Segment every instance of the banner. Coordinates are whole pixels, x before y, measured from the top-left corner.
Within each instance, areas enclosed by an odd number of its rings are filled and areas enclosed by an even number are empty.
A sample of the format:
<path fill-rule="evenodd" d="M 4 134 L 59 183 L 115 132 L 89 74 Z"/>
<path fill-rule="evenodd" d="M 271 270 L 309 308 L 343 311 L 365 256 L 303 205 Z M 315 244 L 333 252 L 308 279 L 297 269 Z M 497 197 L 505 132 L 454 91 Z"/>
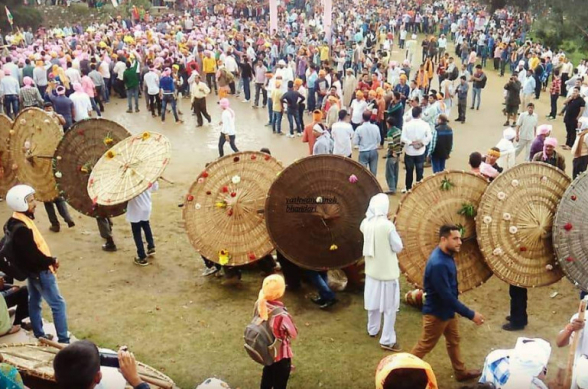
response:
<path fill-rule="evenodd" d="M 323 0 L 324 7 L 323 22 L 325 34 L 326 39 L 328 44 L 330 45 L 331 41 L 332 23 L 332 0 Z"/>
<path fill-rule="evenodd" d="M 269 4 L 270 10 L 269 8 L 270 18 L 270 36 L 273 36 L 274 32 L 277 32 L 278 28 L 278 0 L 269 0 Z"/>
<path fill-rule="evenodd" d="M 9 22 L 12 27 L 14 20 L 13 22 L 13 17 L 6 5 L 5 7 L 5 10 L 8 22 Z"/>

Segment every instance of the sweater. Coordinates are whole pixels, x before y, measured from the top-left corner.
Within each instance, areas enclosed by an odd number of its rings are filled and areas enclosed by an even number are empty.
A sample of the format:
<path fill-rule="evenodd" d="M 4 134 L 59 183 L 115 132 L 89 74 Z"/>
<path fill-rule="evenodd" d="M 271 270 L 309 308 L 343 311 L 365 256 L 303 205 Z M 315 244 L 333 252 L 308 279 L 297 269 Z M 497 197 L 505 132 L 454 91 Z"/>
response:
<path fill-rule="evenodd" d="M 373 257 L 365 257 L 365 274 L 374 279 L 382 281 L 386 281 L 397 280 L 400 275 L 400 271 L 396 251 L 399 252 L 402 250 L 402 243 L 392 222 L 384 218 L 375 221 L 375 245 Z M 360 226 L 360 230 L 364 233 L 365 227 L 365 220 Z"/>
<path fill-rule="evenodd" d="M 473 319 L 475 313 L 458 300 L 458 291 L 457 270 L 454 258 L 447 254 L 437 247 L 432 252 L 427 262 L 424 277 L 424 288 L 427 297 L 422 310 L 423 314 L 432 315 L 444 321 L 453 319 L 457 313 L 471 320 Z"/>

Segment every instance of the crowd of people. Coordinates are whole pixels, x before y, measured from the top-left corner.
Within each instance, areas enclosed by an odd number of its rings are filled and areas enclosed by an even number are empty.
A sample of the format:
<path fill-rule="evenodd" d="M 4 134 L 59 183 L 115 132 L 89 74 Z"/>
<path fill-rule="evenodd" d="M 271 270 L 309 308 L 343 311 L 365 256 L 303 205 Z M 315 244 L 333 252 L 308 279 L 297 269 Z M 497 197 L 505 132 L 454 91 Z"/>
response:
<path fill-rule="evenodd" d="M 164 122 L 170 112 L 178 126 L 187 126 L 182 118 L 190 109 L 200 127 L 213 121 L 207 106 L 217 103 L 221 110 L 218 152 L 223 157 L 225 142 L 237 153 L 238 122 L 231 104 L 244 104 L 267 111 L 267 126 L 276 134 L 308 143 L 309 155 L 334 154 L 352 158 L 355 147 L 359 162 L 376 175 L 383 147 L 387 195 L 398 192 L 400 165 L 406 170 L 403 194 L 423 179 L 428 164 L 434 173 L 443 171 L 453 150 L 453 127 L 465 122 L 471 111 L 485 109 L 482 100 L 491 68 L 501 77 L 508 77 L 503 90 L 505 124 L 502 138 L 483 153 L 473 152 L 469 157 L 470 170 L 490 181 L 515 164 L 521 152 L 527 161 L 542 161 L 565 171 L 565 154 L 560 152 L 550 124 L 542 124 L 533 102 L 548 92 L 551 109 L 544 122 L 562 117 L 567 136 L 562 149 L 571 151 L 574 178 L 588 168 L 588 112 L 584 109 L 588 88 L 586 61 L 573 65 L 564 53 L 528 39 L 531 15 L 503 9 L 490 16 L 481 5 L 454 0 L 429 3 L 396 1 L 385 3 L 371 0 L 334 4 L 332 26 L 324 24 L 322 3 L 301 0 L 280 2 L 278 9 L 279 30 L 270 31 L 269 5 L 246 1 L 228 5 L 188 0 L 184 13 L 156 16 L 135 8 L 129 16 L 84 26 L 78 24 L 15 30 L 0 37 L 3 50 L 0 78 L 1 110 L 13 119 L 23 108 L 43 107 L 67 132 L 74 123 L 96 115 L 100 117 L 113 98 L 127 99 L 127 115 L 138 114 L 143 105 L 153 118 Z M 422 360 L 444 335 L 456 380 L 467 381 L 481 376 L 482 385 L 504 385 L 507 381 L 496 363 L 511 358 L 510 373 L 525 387 L 545 387 L 543 371 L 550 356 L 541 340 L 488 356 L 484 371 L 466 369 L 460 350 L 457 313 L 481 326 L 485 318 L 459 302 L 454 254 L 461 249 L 460 229 L 448 224 L 439 230 L 439 246 L 432 252 L 425 271 L 424 287 L 427 297 L 423 312 L 423 334 L 410 353 L 386 358 L 378 367 L 377 388 L 423 388 L 437 385 L 433 370 Z M 46 336 L 39 325 L 41 297 L 50 303 L 60 343 L 70 343 L 64 301 L 57 289 L 54 274 L 58 264 L 34 223 L 34 188 L 18 186 L 6 198 L 14 213 L 7 225 L 26 260 L 27 287 L 4 286 L 7 307 L 17 306 L 15 326 L 29 316 L 35 337 Z M 360 229 L 364 236 L 363 254 L 366 259 L 365 305 L 368 335 L 378 336 L 381 348 L 395 352 L 401 351 L 394 326 L 400 301 L 397 253 L 404 248 L 392 222 L 387 219 L 390 198 L 384 194 L 373 196 Z M 265 279 L 256 306 L 261 321 L 272 321 L 272 333 L 282 344 L 272 363 L 264 367 L 261 389 L 286 388 L 291 367 L 291 342 L 298 334 L 293 320 L 279 301 L 287 289 L 300 282 L 300 271 L 281 260 L 284 277 L 272 275 Z M 135 264 L 145 266 L 156 250 L 149 224 L 152 188 L 130 202 L 127 214 L 138 250 Z M 77 342 L 62 351 L 55 361 L 56 372 L 74 362 L 84 365 L 73 379 L 64 372 L 62 382 L 80 382 L 85 389 L 99 382 L 95 345 Z M 503 330 L 520 331 L 528 324 L 525 288 L 510 286 L 511 314 Z M 306 276 L 320 293 L 313 301 L 326 310 L 337 302 L 322 272 L 308 272 Z M 60 231 L 54 204 L 70 228 L 75 225 L 62 198 L 45 204 L 54 232 Z M 116 251 L 109 220 L 97 220 L 106 251 Z M 585 325 L 575 317 L 557 338 L 558 346 L 567 346 L 571 333 Z M 520 375 L 515 360 L 533 364 L 533 374 Z M 121 350 L 121 367 L 134 365 L 131 354 Z M 584 336 L 576 367 L 588 351 Z M 221 269 L 207 260 L 207 277 Z M 128 381 L 138 388 L 142 384 L 122 370 Z M 277 321 L 270 313 L 278 307 L 283 313 Z M 577 387 L 587 389 L 582 377 L 577 373 Z M 402 60 L 392 60 L 392 51 L 400 51 Z M 18 330 L 4 320 L 6 333 Z M 225 274 L 240 275 L 237 269 L 225 268 Z M 145 252 L 142 230 L 148 242 Z M 286 115 L 287 131 L 281 128 Z M 27 312 L 22 301 L 29 300 Z"/>

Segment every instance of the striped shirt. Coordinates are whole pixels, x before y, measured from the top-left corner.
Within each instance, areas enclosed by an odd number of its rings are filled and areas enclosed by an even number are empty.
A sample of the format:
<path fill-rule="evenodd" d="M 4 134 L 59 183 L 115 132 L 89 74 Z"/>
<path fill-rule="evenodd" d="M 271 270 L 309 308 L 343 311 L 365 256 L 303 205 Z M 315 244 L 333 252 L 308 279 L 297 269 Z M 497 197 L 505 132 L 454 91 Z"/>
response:
<path fill-rule="evenodd" d="M 44 102 L 37 88 L 35 87 L 24 87 L 20 89 L 19 95 L 23 102 L 23 107 L 30 107 L 34 106 L 38 107 L 42 107 Z"/>
<path fill-rule="evenodd" d="M 387 157 L 395 157 L 399 156 L 402 152 L 403 148 L 403 144 L 401 142 L 401 130 L 396 127 L 393 127 L 388 130 L 386 137 L 388 149 Z"/>
<path fill-rule="evenodd" d="M 559 77 L 554 77 L 550 88 L 550 95 L 560 95 L 561 91 L 561 78 Z"/>

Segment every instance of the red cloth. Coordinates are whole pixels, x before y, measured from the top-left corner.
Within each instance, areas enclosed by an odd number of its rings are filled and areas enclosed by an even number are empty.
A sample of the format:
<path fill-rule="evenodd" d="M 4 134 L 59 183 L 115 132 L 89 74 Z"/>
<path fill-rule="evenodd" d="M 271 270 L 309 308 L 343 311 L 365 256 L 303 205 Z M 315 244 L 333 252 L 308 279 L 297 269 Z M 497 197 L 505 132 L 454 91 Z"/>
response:
<path fill-rule="evenodd" d="M 297 329 L 292 320 L 291 316 L 286 312 L 285 314 L 276 316 L 271 318 L 271 325 L 275 337 L 282 340 L 282 344 L 275 361 L 278 362 L 285 358 L 292 358 L 293 354 L 291 346 L 291 340 L 296 339 L 297 335 Z M 274 308 L 279 307 L 284 308 L 283 302 L 278 301 L 267 301 L 268 311 L 270 311 Z"/>

